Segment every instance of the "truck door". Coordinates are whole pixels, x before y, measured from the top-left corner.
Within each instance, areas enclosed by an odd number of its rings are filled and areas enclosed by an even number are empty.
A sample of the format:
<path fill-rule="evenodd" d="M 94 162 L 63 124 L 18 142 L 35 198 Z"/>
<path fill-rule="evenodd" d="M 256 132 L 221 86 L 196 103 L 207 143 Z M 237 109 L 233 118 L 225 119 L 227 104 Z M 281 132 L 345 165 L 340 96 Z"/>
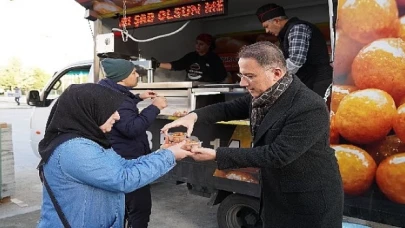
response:
<path fill-rule="evenodd" d="M 59 74 L 55 75 L 44 89 L 42 93 L 42 101 L 41 106 L 34 107 L 31 118 L 30 129 L 30 141 L 32 149 L 36 156 L 40 157 L 38 151 L 38 144 L 44 136 L 45 131 L 45 127 L 50 111 L 55 103 L 55 102 L 62 92 L 72 84 L 79 84 L 88 82 L 90 68 L 90 64 L 89 66 L 76 67 L 64 70 Z"/>

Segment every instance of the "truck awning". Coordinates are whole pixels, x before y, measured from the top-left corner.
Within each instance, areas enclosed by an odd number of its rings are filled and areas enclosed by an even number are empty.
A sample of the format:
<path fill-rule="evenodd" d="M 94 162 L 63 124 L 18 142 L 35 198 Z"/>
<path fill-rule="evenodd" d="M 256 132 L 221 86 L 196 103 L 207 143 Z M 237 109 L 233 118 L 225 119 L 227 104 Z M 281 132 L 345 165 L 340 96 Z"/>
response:
<path fill-rule="evenodd" d="M 201 2 L 203 0 L 126 0 L 126 8 L 127 14 L 132 14 L 149 11 L 156 10 L 168 7 L 178 6 L 183 5 L 189 3 L 197 2 Z M 108 18 L 117 16 L 117 14 L 122 14 L 123 10 L 123 0 L 74 0 L 85 8 L 93 11 L 97 13 L 99 17 L 104 18 Z"/>

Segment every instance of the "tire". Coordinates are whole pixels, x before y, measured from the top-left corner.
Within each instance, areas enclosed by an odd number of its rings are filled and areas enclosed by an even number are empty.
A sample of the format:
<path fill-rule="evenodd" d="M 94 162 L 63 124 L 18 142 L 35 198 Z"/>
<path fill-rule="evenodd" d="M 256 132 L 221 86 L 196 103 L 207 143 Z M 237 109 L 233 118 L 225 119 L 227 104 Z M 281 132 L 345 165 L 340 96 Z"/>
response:
<path fill-rule="evenodd" d="M 231 194 L 223 200 L 218 208 L 217 217 L 219 228 L 263 228 L 262 221 L 259 215 L 259 211 L 260 203 L 259 199 L 247 196 L 236 194 Z"/>

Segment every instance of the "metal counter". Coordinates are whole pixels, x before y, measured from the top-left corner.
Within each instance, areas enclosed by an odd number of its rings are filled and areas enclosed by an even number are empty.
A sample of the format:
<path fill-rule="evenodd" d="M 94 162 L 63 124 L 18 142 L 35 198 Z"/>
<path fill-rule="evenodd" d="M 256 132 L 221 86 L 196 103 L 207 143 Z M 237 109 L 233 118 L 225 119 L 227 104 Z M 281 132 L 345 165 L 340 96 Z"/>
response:
<path fill-rule="evenodd" d="M 218 124 L 231 125 L 244 126 L 248 126 L 250 125 L 250 121 L 248 120 L 235 120 L 231 121 L 221 121 L 216 123 Z M 172 120 L 172 121 L 177 119 L 181 117 L 178 117 L 170 115 L 158 115 L 157 119 L 161 119 Z"/>
<path fill-rule="evenodd" d="M 216 102 L 220 102 L 222 98 L 218 99 L 214 98 L 217 97 L 226 96 L 231 93 L 233 97 L 243 96 L 247 92 L 242 88 L 241 88 L 236 84 L 211 84 L 199 82 L 193 82 L 186 81 L 182 82 L 166 82 L 144 83 L 139 83 L 131 92 L 135 94 L 141 93 L 147 90 L 153 90 L 160 96 L 166 97 L 168 102 L 168 107 L 162 110 L 159 118 L 169 117 L 173 117 L 173 114 L 178 111 L 182 112 L 184 111 L 189 112 L 198 108 L 211 104 L 210 101 Z M 141 110 L 151 104 L 152 100 L 148 99 L 138 104 L 138 108 Z"/>

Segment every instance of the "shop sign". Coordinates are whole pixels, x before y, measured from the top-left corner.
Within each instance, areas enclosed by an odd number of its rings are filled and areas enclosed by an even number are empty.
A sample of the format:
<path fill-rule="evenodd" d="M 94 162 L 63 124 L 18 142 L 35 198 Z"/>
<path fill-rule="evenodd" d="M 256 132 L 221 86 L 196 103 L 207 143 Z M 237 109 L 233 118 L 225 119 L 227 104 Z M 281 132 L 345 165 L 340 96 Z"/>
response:
<path fill-rule="evenodd" d="M 126 16 L 120 19 L 119 27 L 123 28 L 124 24 L 128 28 L 135 28 L 159 24 L 181 21 L 213 16 L 224 15 L 226 14 L 226 0 L 210 0 L 206 1 L 186 4 L 181 6 L 170 7 L 163 9 L 156 10 L 149 12 L 145 12 Z"/>

